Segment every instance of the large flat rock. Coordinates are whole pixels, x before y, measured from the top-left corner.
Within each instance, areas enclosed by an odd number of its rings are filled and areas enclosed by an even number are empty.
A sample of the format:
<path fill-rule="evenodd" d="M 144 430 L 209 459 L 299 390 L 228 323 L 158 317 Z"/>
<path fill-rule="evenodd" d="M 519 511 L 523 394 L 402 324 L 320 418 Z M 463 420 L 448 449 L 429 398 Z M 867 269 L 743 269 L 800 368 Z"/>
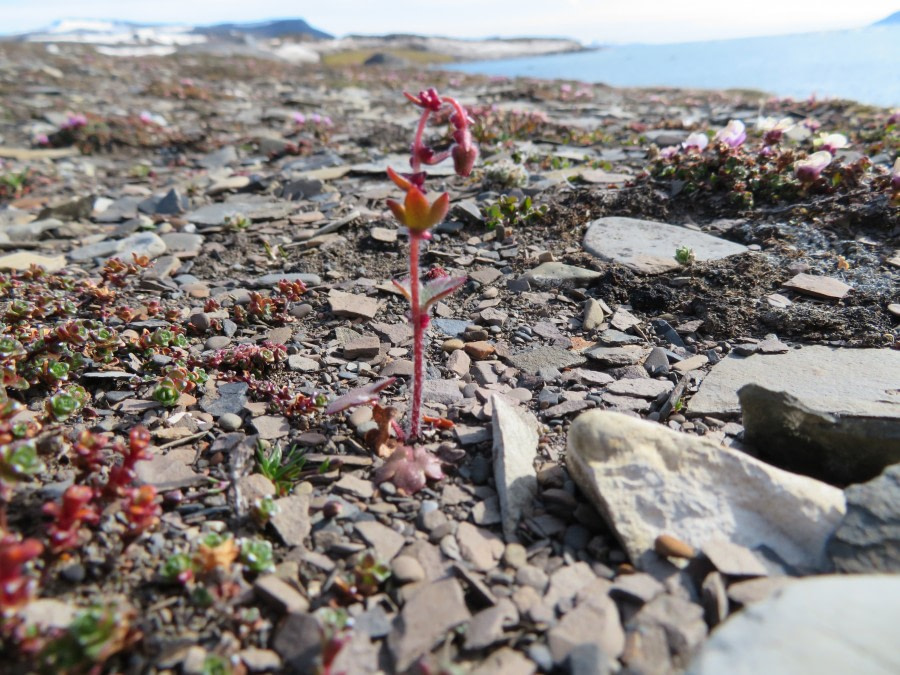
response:
<path fill-rule="evenodd" d="M 745 246 L 686 228 L 658 222 L 624 217 L 605 217 L 591 222 L 584 237 L 583 246 L 591 255 L 606 261 L 620 263 L 640 273 L 657 274 L 678 268 L 679 264 L 674 258 L 677 247 L 685 246 L 692 248 L 697 261 L 714 260 L 748 251 Z"/>
<path fill-rule="evenodd" d="M 885 349 L 842 349 L 819 346 L 810 346 L 783 354 L 755 354 L 749 357 L 729 356 L 716 365 L 703 381 L 698 391 L 689 402 L 688 409 L 694 415 L 726 415 L 740 413 L 738 390 L 746 384 L 756 384 L 771 390 L 785 392 L 797 398 L 807 407 L 830 414 L 900 418 L 900 351 Z"/>
<path fill-rule="evenodd" d="M 796 581 L 766 600 L 752 605 L 729 620 L 714 632 L 686 672 L 691 675 L 740 675 L 806 673 L 828 674 L 861 673 L 883 675 L 900 672 L 900 652 L 896 644 L 897 627 L 900 623 L 900 577 L 893 575 L 859 575 L 855 576 L 825 576 Z"/>
<path fill-rule="evenodd" d="M 760 458 L 782 468 L 839 485 L 869 481 L 876 477 L 888 466 L 900 463 L 900 422 L 894 417 L 835 415 L 810 408 L 791 395 L 751 384 L 742 387 L 739 393 L 744 430 L 744 442 L 756 449 Z"/>
<path fill-rule="evenodd" d="M 580 415 L 570 427 L 567 446 L 567 465 L 572 477 L 620 539 L 633 563 L 640 568 L 655 560 L 654 543 L 659 534 L 669 534 L 699 549 L 721 540 L 752 549 L 767 549 L 799 571 L 822 571 L 831 567 L 825 553 L 827 540 L 837 528 L 845 512 L 845 497 L 839 489 L 812 479 L 775 468 L 749 455 L 688 434 L 678 433 L 663 426 L 610 411 L 593 410 Z"/>

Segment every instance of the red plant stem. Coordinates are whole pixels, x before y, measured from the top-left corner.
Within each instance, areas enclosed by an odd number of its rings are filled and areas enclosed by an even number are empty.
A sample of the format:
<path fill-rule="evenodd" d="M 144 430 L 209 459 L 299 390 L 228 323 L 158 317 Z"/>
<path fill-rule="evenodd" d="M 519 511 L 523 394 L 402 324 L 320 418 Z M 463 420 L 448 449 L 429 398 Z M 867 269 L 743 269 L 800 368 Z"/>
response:
<path fill-rule="evenodd" d="M 448 96 L 446 96 L 441 99 L 443 102 L 453 106 L 459 119 L 459 128 L 463 129 L 467 126 L 468 118 L 466 111 L 460 103 L 455 99 Z"/>
<path fill-rule="evenodd" d="M 413 172 L 416 173 L 421 170 L 421 162 L 419 158 L 420 149 L 422 148 L 422 141 L 430 111 L 426 109 L 422 114 L 419 121 L 414 139 L 411 166 Z"/>
<path fill-rule="evenodd" d="M 423 396 L 423 388 L 424 370 L 423 365 L 424 353 L 424 335 L 425 323 L 420 306 L 419 263 L 419 244 L 422 234 L 410 230 L 410 286 L 411 320 L 413 324 L 414 338 L 414 373 L 412 405 L 409 423 L 409 435 L 412 439 L 418 436 L 421 418 L 421 408 Z"/>

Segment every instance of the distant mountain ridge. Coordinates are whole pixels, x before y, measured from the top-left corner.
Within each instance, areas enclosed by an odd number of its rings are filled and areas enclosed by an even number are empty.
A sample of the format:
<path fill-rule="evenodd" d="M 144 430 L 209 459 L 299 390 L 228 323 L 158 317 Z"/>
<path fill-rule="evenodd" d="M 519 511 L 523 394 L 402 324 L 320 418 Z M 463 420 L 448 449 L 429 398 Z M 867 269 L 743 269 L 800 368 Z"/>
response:
<path fill-rule="evenodd" d="M 146 44 L 180 45 L 201 43 L 210 40 L 225 40 L 268 39 L 285 37 L 307 39 L 332 39 L 332 35 L 311 26 L 303 19 L 280 19 L 248 23 L 223 23 L 197 26 L 187 25 L 138 23 L 126 21 L 69 18 L 56 21 L 45 29 L 10 37 L 20 40 L 38 42 L 80 42 L 98 44 Z"/>
<path fill-rule="evenodd" d="M 872 24 L 873 26 L 899 24 L 900 22 L 900 10 Z"/>
<path fill-rule="evenodd" d="M 142 24 L 118 20 L 65 19 L 55 22 L 43 30 L 0 39 L 33 43 L 89 45 L 100 54 L 126 57 L 165 56 L 180 52 L 207 53 L 221 56 L 240 55 L 284 60 L 294 63 L 340 62 L 340 54 L 350 54 L 352 59 L 361 54 L 366 57 L 383 52 L 407 58 L 411 53 L 420 62 L 508 58 L 580 51 L 585 48 L 579 41 L 563 38 L 502 38 L 470 39 L 404 34 L 335 37 L 311 26 L 302 18 L 242 23 L 222 23 L 200 26 L 186 25 Z"/>
<path fill-rule="evenodd" d="M 194 31 L 208 35 L 225 35 L 231 33 L 236 33 L 261 38 L 275 38 L 287 36 L 306 36 L 318 39 L 331 39 L 335 36 L 312 27 L 304 19 L 282 19 L 252 23 L 223 23 L 200 27 L 196 27 Z"/>

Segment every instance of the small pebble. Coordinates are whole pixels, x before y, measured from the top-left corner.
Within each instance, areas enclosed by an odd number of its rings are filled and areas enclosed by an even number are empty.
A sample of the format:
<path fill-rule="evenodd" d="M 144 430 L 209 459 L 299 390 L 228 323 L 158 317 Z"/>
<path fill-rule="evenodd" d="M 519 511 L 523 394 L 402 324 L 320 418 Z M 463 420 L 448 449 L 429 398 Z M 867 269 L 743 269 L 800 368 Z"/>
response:
<path fill-rule="evenodd" d="M 457 338 L 451 338 L 444 341 L 442 345 L 442 350 L 447 353 L 451 353 L 456 350 L 463 349 L 464 343 L 461 339 Z"/>
<path fill-rule="evenodd" d="M 391 563 L 391 569 L 393 578 L 402 584 L 423 581 L 425 578 L 425 573 L 423 567 L 417 559 L 406 555 L 399 555 Z"/>
<path fill-rule="evenodd" d="M 662 556 L 689 559 L 695 557 L 696 553 L 695 548 L 671 535 L 663 534 L 657 537 L 654 544 L 654 548 L 657 553 Z"/>
<path fill-rule="evenodd" d="M 527 563 L 527 551 L 523 545 L 518 543 L 513 542 L 506 545 L 504 552 L 503 560 L 506 565 L 515 569 L 518 569 Z"/>
<path fill-rule="evenodd" d="M 228 412 L 219 417 L 218 424 L 220 428 L 226 431 L 236 431 L 242 427 L 243 421 L 241 417 L 237 414 Z"/>

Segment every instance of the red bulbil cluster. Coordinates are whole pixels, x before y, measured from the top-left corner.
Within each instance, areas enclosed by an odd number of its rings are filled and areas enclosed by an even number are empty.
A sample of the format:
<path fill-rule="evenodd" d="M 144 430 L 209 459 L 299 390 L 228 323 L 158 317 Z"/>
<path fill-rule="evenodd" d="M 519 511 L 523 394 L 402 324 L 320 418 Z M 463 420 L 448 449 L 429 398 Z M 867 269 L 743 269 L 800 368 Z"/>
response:
<path fill-rule="evenodd" d="M 34 593 L 36 582 L 31 578 L 25 575 L 25 565 L 36 558 L 43 552 L 43 546 L 39 541 L 30 538 L 23 540 L 18 536 L 11 533 L 7 533 L 0 537 L 0 614 L 5 616 L 23 606 L 30 600 Z"/>
<path fill-rule="evenodd" d="M 127 488 L 123 508 L 130 532 L 134 534 L 140 533 L 152 527 L 157 523 L 162 512 L 155 487 L 149 485 L 145 485 L 138 488 Z"/>
<path fill-rule="evenodd" d="M 97 472 L 104 463 L 103 451 L 108 443 L 107 437 L 103 435 L 84 430 L 76 438 L 72 446 L 73 463 L 80 471 L 83 476 Z"/>
<path fill-rule="evenodd" d="M 108 442 L 106 437 L 85 431 L 78 436 L 72 446 L 75 464 L 81 471 L 81 483 L 70 486 L 59 501 L 45 504 L 42 511 L 53 519 L 47 527 L 51 552 L 55 554 L 75 547 L 79 544 L 80 532 L 85 525 L 93 525 L 98 523 L 102 504 L 121 499 L 129 531 L 133 534 L 142 532 L 155 524 L 161 512 L 157 492 L 153 486 L 134 487 L 135 466 L 138 461 L 151 459 L 149 431 L 142 427 L 136 427 L 130 432 L 128 444 L 117 443 L 114 447 L 115 454 L 120 455 L 121 461 L 110 468 L 106 482 L 99 486 L 97 482 L 97 474 L 106 461 L 103 454 Z"/>
<path fill-rule="evenodd" d="M 95 495 L 93 488 L 83 485 L 72 485 L 64 493 L 60 503 L 52 502 L 43 505 L 43 512 L 55 519 L 48 527 L 48 533 L 50 540 L 50 550 L 54 553 L 59 553 L 65 550 L 73 548 L 79 544 L 79 531 L 83 524 L 96 524 L 100 518 L 95 506 L 92 502 Z"/>
<path fill-rule="evenodd" d="M 130 431 L 128 446 L 118 448 L 122 456 L 122 463 L 116 465 L 111 468 L 107 482 L 103 490 L 104 496 L 111 498 L 123 495 L 133 482 L 135 477 L 134 467 L 137 462 L 143 460 L 148 460 L 152 458 L 149 448 L 151 437 L 146 428 L 138 426 Z"/>

